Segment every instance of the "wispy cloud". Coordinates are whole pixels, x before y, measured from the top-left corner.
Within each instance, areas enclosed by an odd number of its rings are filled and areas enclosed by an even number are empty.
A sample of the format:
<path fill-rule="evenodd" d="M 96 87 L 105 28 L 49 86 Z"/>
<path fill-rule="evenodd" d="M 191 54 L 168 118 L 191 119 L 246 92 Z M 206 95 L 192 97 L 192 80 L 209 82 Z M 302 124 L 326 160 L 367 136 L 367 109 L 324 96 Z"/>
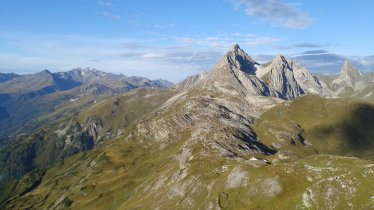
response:
<path fill-rule="evenodd" d="M 315 55 L 320 54 L 318 55 L 324 54 L 328 54 L 329 52 L 325 50 L 307 50 L 309 51 L 304 51 L 304 52 L 297 54 L 300 55 Z"/>
<path fill-rule="evenodd" d="M 148 28 L 152 28 L 163 29 L 176 27 L 176 24 L 172 23 L 168 23 L 170 24 L 147 24 L 146 27 Z"/>
<path fill-rule="evenodd" d="M 100 15 L 107 18 L 115 20 L 120 20 L 121 18 L 119 15 L 108 12 L 102 12 L 98 14 Z"/>
<path fill-rule="evenodd" d="M 165 58 L 166 56 L 165 54 L 159 53 L 143 53 L 145 54 L 141 54 L 142 59 L 143 58 L 150 59 L 158 59 Z"/>
<path fill-rule="evenodd" d="M 299 9 L 299 5 L 297 4 L 287 3 L 282 0 L 232 0 L 238 9 L 244 5 L 246 9 L 246 13 L 248 16 L 252 16 L 264 22 L 268 23 L 273 26 L 278 26 L 296 29 L 303 29 L 309 26 L 314 20 L 307 14 Z"/>
<path fill-rule="evenodd" d="M 264 36 L 259 36 L 252 34 L 231 33 L 233 34 L 227 34 L 216 36 L 210 36 L 188 37 L 177 37 L 176 40 L 181 43 L 193 45 L 200 46 L 210 47 L 219 50 L 228 49 L 232 44 L 236 43 L 240 43 L 241 46 L 253 47 L 263 45 L 269 45 L 274 43 L 280 41 L 280 39 Z"/>
<path fill-rule="evenodd" d="M 309 43 L 297 43 L 299 44 L 290 45 L 276 46 L 277 49 L 285 49 L 285 50 L 289 49 L 306 48 L 319 48 L 335 46 L 335 44 L 325 44 Z"/>
<path fill-rule="evenodd" d="M 114 5 L 112 3 L 108 1 L 98 0 L 97 3 L 98 5 L 106 7 L 111 7 Z"/>

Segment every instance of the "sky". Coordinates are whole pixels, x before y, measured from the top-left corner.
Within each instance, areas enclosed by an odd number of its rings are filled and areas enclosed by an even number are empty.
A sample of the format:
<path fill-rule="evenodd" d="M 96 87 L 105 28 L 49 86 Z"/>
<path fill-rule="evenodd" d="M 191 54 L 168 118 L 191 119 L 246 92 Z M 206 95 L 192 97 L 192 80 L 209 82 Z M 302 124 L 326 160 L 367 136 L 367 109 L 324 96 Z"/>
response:
<path fill-rule="evenodd" d="M 339 72 L 344 60 L 348 59 L 361 71 L 374 71 L 374 1 L 370 0 L 298 0 L 151 0 L 0 0 L 0 72 L 12 72 L 20 74 L 34 73 L 47 69 L 53 72 L 70 70 L 79 67 L 90 67 L 107 72 L 120 73 L 130 76 L 135 75 L 155 79 L 161 78 L 177 82 L 188 76 L 209 70 L 235 42 L 253 58 L 260 63 L 270 61 L 276 54 L 283 54 L 299 61 L 312 72 L 331 74 Z"/>

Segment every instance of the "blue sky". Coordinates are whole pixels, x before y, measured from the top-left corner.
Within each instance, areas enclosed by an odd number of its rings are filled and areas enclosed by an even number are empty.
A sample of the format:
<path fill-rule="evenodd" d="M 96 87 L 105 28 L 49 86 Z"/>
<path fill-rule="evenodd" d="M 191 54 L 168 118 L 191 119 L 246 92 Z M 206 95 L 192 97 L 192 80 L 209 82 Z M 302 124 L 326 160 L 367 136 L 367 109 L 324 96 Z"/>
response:
<path fill-rule="evenodd" d="M 90 67 L 109 72 L 143 76 L 153 79 L 162 78 L 174 81 L 178 81 L 189 75 L 209 70 L 233 43 L 237 43 L 259 63 L 271 60 L 273 56 L 280 53 L 297 59 L 313 72 L 334 73 L 338 72 L 344 60 L 348 59 L 362 71 L 374 71 L 374 12 L 374 1 L 370 0 L 355 1 L 351 0 L 311 0 L 307 1 L 281 0 L 181 0 L 177 1 L 167 0 L 158 1 L 140 0 L 43 0 L 0 0 L 0 72 L 32 73 L 47 69 L 54 71 L 66 71 L 76 67 Z"/>

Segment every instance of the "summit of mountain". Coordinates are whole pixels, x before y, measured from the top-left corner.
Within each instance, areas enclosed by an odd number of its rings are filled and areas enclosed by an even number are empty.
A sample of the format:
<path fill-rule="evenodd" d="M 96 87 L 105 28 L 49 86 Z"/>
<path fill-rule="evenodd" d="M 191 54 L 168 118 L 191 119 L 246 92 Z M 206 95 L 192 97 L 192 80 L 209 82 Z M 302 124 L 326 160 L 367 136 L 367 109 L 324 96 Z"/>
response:
<path fill-rule="evenodd" d="M 238 44 L 235 44 L 231 47 L 230 47 L 223 57 L 219 60 L 217 64 L 214 66 L 212 71 L 219 76 L 224 76 L 221 74 L 225 74 L 229 72 L 234 70 L 238 70 L 250 75 L 254 75 L 256 70 L 255 65 L 259 63 L 253 60 L 250 56 L 241 49 Z"/>
<path fill-rule="evenodd" d="M 247 94 L 263 96 L 270 96 L 287 100 L 299 97 L 309 93 L 326 97 L 331 95 L 330 91 L 321 85 L 320 81 L 315 77 L 304 67 L 299 63 L 283 55 L 278 55 L 274 57 L 272 61 L 264 64 L 260 64 L 253 59 L 239 47 L 238 44 L 233 45 L 207 75 L 204 80 L 218 82 L 225 86 L 231 86 L 236 89 L 238 89 Z"/>
<path fill-rule="evenodd" d="M 365 77 L 364 77 L 363 73 L 353 66 L 350 62 L 346 60 L 343 65 L 340 72 L 338 77 L 333 81 L 332 82 L 331 86 L 332 90 L 336 91 L 337 95 L 342 96 L 346 96 L 354 93 L 363 89 L 367 86 L 367 81 L 365 81 Z"/>

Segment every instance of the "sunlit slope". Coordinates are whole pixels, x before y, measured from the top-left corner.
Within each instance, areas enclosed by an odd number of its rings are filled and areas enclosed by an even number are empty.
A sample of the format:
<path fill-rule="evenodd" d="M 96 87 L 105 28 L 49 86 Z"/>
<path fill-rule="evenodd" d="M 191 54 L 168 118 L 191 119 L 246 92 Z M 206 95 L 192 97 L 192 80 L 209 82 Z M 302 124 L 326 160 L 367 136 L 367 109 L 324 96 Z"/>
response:
<path fill-rule="evenodd" d="M 290 150 L 299 142 L 312 148 L 318 153 L 322 153 L 358 157 L 366 159 L 374 159 L 374 105 L 351 99 L 327 99 L 316 96 L 306 96 L 287 103 L 281 104 L 271 109 L 265 113 L 256 121 L 255 130 L 259 137 L 264 143 L 273 145 L 278 148 L 287 148 Z M 299 155 L 303 156 L 307 155 L 299 151 Z"/>
<path fill-rule="evenodd" d="M 140 89 L 121 95 L 123 96 L 112 97 L 106 100 L 104 100 L 84 110 L 79 114 L 77 118 L 80 122 L 84 122 L 88 118 L 92 117 L 100 119 L 103 125 L 103 129 L 107 132 L 115 132 L 119 129 L 124 129 L 136 123 L 142 116 L 151 112 L 174 95 L 177 92 L 173 90 L 166 90 L 151 88 L 146 89 Z"/>
<path fill-rule="evenodd" d="M 67 208 L 78 209 L 192 209 L 369 209 L 373 206 L 374 165 L 372 161 L 366 161 L 355 158 L 322 155 L 312 156 L 294 162 L 266 164 L 260 161 L 228 158 L 220 158 L 214 155 L 202 155 L 205 150 L 199 143 L 186 149 L 186 141 L 169 145 L 161 152 L 156 152 L 139 145 L 123 141 L 114 141 L 109 144 L 86 153 L 80 154 L 69 159 L 47 171 L 43 178 L 23 178 L 15 188 L 20 194 L 8 200 L 5 204 L 7 209 L 63 209 Z M 32 191 L 32 183 L 42 179 L 41 184 Z"/>
<path fill-rule="evenodd" d="M 295 143 L 287 142 L 284 147 L 275 144 L 283 141 L 264 137 L 259 127 L 263 120 L 275 110 L 279 109 L 279 113 L 292 112 L 293 106 L 307 108 L 306 104 L 313 102 L 329 107 L 329 104 L 342 103 L 313 97 L 306 97 L 291 103 L 276 107 L 264 114 L 254 128 L 255 133 L 251 131 L 252 123 L 242 116 L 236 115 L 232 110 L 215 104 L 225 100 L 233 102 L 235 98 L 227 98 L 232 94 L 222 95 L 218 98 L 214 95 L 208 96 L 196 89 L 189 92 L 180 94 L 171 99 L 158 110 L 149 115 L 118 138 L 87 152 L 76 155 L 55 166 L 43 173 L 35 173 L 33 178 L 29 174 L 13 185 L 13 196 L 2 203 L 6 209 L 155 209 L 331 209 L 365 209 L 373 207 L 374 164 L 372 160 L 361 160 L 357 158 L 317 154 L 327 152 L 322 150 L 316 140 L 309 138 L 309 125 L 317 125 L 317 120 L 302 117 L 293 119 L 283 118 L 274 119 L 279 126 L 284 126 L 280 131 L 292 136 L 296 133 Z M 359 102 L 347 102 L 346 110 L 352 110 Z M 333 150 L 348 155 L 351 150 Z M 261 130 L 273 130 L 274 123 Z M 335 119 L 346 119 L 333 117 L 325 123 L 330 123 Z M 260 158 L 269 159 L 268 163 Z M 322 116 L 318 119 L 330 119 Z M 308 119 L 302 124 L 301 119 Z M 227 107 L 232 106 L 226 102 Z"/>
<path fill-rule="evenodd" d="M 130 126 L 146 114 L 154 110 L 163 103 L 175 93 L 173 91 L 154 89 L 139 89 L 123 95 L 112 97 L 97 103 L 91 104 L 91 107 L 74 116 L 53 123 L 31 134 L 18 137 L 14 139 L 0 149 L 0 184 L 10 178 L 18 177 L 34 169 L 43 169 L 74 154 L 91 149 L 109 138 L 114 138 L 124 132 Z"/>

